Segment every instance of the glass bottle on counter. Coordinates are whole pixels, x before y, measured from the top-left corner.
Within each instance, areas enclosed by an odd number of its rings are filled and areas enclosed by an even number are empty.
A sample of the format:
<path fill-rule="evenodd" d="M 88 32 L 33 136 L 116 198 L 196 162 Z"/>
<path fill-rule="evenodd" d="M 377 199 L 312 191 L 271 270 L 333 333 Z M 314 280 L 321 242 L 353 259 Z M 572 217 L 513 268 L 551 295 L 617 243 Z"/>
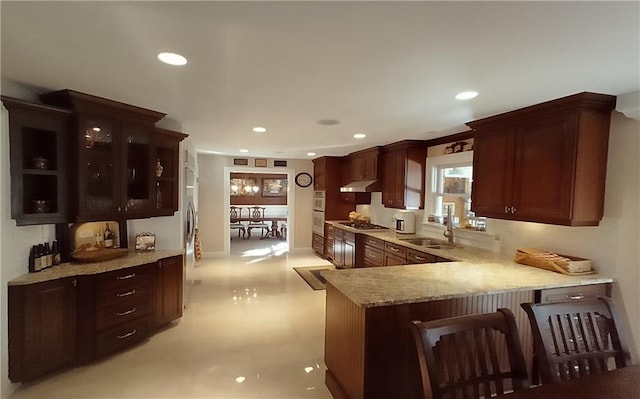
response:
<path fill-rule="evenodd" d="M 53 265 L 59 265 L 61 262 L 61 255 L 60 250 L 58 244 L 58 242 L 54 240 L 52 244 L 52 249 L 51 247 L 53 260 L 52 259 Z"/>
<path fill-rule="evenodd" d="M 161 209 L 163 200 L 162 198 L 162 194 L 160 190 L 160 186 L 158 181 L 156 184 L 156 207 L 157 209 Z"/>
<path fill-rule="evenodd" d="M 114 244 L 114 235 L 113 231 L 110 230 L 110 227 L 108 223 L 106 223 L 106 227 L 104 233 L 103 232 L 104 242 L 104 247 L 107 248 L 113 248 Z"/>
<path fill-rule="evenodd" d="M 35 245 L 31 247 L 29 255 L 29 260 L 28 269 L 30 273 L 36 272 L 36 266 L 37 246 Z"/>
<path fill-rule="evenodd" d="M 51 248 L 48 242 L 47 242 L 45 243 L 44 244 L 44 256 L 43 254 L 44 260 L 43 269 L 46 268 L 51 267 L 53 264 L 53 258 L 51 250 Z"/>

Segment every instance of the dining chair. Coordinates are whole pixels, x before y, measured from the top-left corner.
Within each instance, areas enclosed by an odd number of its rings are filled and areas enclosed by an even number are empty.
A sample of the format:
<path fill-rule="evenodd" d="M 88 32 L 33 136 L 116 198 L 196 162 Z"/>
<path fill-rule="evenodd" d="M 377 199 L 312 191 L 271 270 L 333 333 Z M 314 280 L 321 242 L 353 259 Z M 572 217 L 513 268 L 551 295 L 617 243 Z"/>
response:
<path fill-rule="evenodd" d="M 264 220 L 265 208 L 257 206 L 253 206 L 248 208 L 249 212 L 249 216 L 250 220 L 247 226 L 247 232 L 248 238 L 251 238 L 251 230 L 257 228 L 261 229 L 261 239 L 266 237 L 270 230 L 270 225 Z"/>
<path fill-rule="evenodd" d="M 242 207 L 230 206 L 230 230 L 238 230 L 238 237 L 240 237 L 240 232 L 242 232 L 242 237 L 244 240 L 246 231 L 245 226 L 239 219 L 242 218 Z"/>
<path fill-rule="evenodd" d="M 455 317 L 424 322 L 413 321 L 412 329 L 416 344 L 424 395 L 424 399 L 483 398 L 505 395 L 514 391 L 526 389 L 530 386 L 524 357 L 514 317 L 508 308 L 500 308 L 496 312 Z"/>
<path fill-rule="evenodd" d="M 598 297 L 597 299 L 539 304 L 525 303 L 520 305 L 528 315 L 533 335 L 535 356 L 539 366 L 541 379 L 543 384 L 584 377 L 631 365 L 630 354 L 619 315 L 612 300 L 605 297 Z"/>

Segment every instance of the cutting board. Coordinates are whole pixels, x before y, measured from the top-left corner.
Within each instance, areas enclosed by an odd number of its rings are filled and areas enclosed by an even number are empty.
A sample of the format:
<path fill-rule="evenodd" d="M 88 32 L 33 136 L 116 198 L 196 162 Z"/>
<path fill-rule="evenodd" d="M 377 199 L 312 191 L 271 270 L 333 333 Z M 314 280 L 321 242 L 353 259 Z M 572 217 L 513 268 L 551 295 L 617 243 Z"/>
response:
<path fill-rule="evenodd" d="M 121 257 L 126 256 L 129 252 L 127 248 L 102 248 L 97 250 L 89 251 L 82 251 L 74 253 L 71 257 L 75 260 L 81 262 L 97 262 L 109 260 L 114 259 Z"/>

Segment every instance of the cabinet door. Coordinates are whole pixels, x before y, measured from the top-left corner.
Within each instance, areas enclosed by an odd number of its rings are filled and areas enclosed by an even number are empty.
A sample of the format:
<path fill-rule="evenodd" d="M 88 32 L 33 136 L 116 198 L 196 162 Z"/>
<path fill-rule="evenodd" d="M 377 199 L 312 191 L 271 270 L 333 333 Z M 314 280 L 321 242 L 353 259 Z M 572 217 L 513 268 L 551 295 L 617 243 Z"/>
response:
<path fill-rule="evenodd" d="M 355 259 L 356 255 L 355 244 L 356 246 L 355 239 L 355 234 L 350 232 L 344 232 L 343 245 L 343 268 L 354 268 L 356 263 Z"/>
<path fill-rule="evenodd" d="M 371 155 L 364 158 L 362 166 L 363 168 L 363 176 L 364 180 L 378 180 L 378 158 L 377 154 L 375 155 Z"/>
<path fill-rule="evenodd" d="M 121 208 L 127 218 L 131 218 L 152 216 L 155 206 L 151 203 L 155 196 L 155 192 L 152 193 L 152 185 L 155 177 L 154 164 L 151 157 L 151 142 L 152 131 L 150 127 L 144 124 L 127 123 L 122 125 L 122 153 L 123 173 L 120 177 L 121 181 L 121 191 L 124 195 L 121 199 Z"/>
<path fill-rule="evenodd" d="M 25 286 L 9 286 L 9 377 L 11 381 L 18 382 L 31 380 L 51 372 L 71 366 L 75 363 L 76 355 L 77 307 L 76 290 L 76 281 L 73 277 Z"/>
<path fill-rule="evenodd" d="M 407 263 L 405 258 L 396 255 L 392 253 L 385 252 L 384 257 L 384 265 L 387 266 L 404 265 Z"/>
<path fill-rule="evenodd" d="M 80 116 L 78 140 L 79 151 L 78 188 L 79 194 L 77 214 L 80 218 L 85 219 L 108 217 L 117 217 L 121 209 L 122 167 L 119 156 L 122 150 L 118 135 L 119 127 L 115 121 L 105 118 L 86 116 Z"/>
<path fill-rule="evenodd" d="M 344 267 L 344 232 L 339 229 L 334 229 L 334 238 L 333 242 L 334 254 L 333 262 L 336 267 L 340 268 Z"/>
<path fill-rule="evenodd" d="M 406 153 L 403 151 L 392 151 L 385 154 L 383 161 L 383 186 L 382 199 L 384 207 L 393 208 L 404 208 L 405 204 L 406 176 L 405 172 L 406 160 Z"/>
<path fill-rule="evenodd" d="M 184 279 L 183 274 L 184 272 L 182 255 L 174 257 L 162 259 L 157 262 L 155 282 L 156 282 L 155 299 L 155 326 L 160 326 L 182 317 L 183 307 L 183 283 Z"/>
<path fill-rule="evenodd" d="M 326 190 L 326 173 L 327 163 L 326 158 L 313 159 L 314 165 L 314 190 Z"/>
<path fill-rule="evenodd" d="M 511 195 L 512 189 L 514 149 L 516 132 L 514 127 L 498 127 L 490 130 L 479 132 L 474 139 L 472 200 L 471 209 L 480 216 L 498 217 L 502 219 L 510 218 L 511 213 L 507 211 L 511 204 Z"/>
<path fill-rule="evenodd" d="M 511 204 L 511 211 L 518 220 L 525 220 L 543 222 L 559 222 L 571 220 L 571 208 L 575 159 L 576 137 L 576 117 L 574 113 L 563 113 L 545 117 L 541 117 L 529 122 L 521 124 L 518 130 L 514 163 L 513 192 Z"/>
<path fill-rule="evenodd" d="M 153 200 L 150 207 L 154 216 L 172 216 L 178 209 L 179 187 L 180 174 L 182 170 L 179 164 L 179 141 L 168 139 L 157 139 L 155 149 L 155 156 L 152 160 L 153 168 L 152 174 L 154 183 L 152 188 L 153 192 L 151 197 Z"/>
<path fill-rule="evenodd" d="M 389 153 L 385 153 L 383 157 L 382 167 L 383 171 L 383 177 L 382 202 L 385 207 L 393 207 L 396 201 L 397 192 L 396 191 L 396 154 L 391 152 Z"/>

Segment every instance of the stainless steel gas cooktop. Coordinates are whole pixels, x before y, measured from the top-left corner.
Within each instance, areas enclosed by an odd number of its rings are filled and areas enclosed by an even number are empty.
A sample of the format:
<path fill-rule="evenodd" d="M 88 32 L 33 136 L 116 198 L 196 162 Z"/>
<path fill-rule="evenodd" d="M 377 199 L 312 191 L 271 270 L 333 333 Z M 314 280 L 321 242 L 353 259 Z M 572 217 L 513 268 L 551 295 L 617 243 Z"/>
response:
<path fill-rule="evenodd" d="M 349 227 L 360 230 L 383 230 L 388 229 L 387 227 L 365 222 L 340 222 L 340 224 Z"/>

